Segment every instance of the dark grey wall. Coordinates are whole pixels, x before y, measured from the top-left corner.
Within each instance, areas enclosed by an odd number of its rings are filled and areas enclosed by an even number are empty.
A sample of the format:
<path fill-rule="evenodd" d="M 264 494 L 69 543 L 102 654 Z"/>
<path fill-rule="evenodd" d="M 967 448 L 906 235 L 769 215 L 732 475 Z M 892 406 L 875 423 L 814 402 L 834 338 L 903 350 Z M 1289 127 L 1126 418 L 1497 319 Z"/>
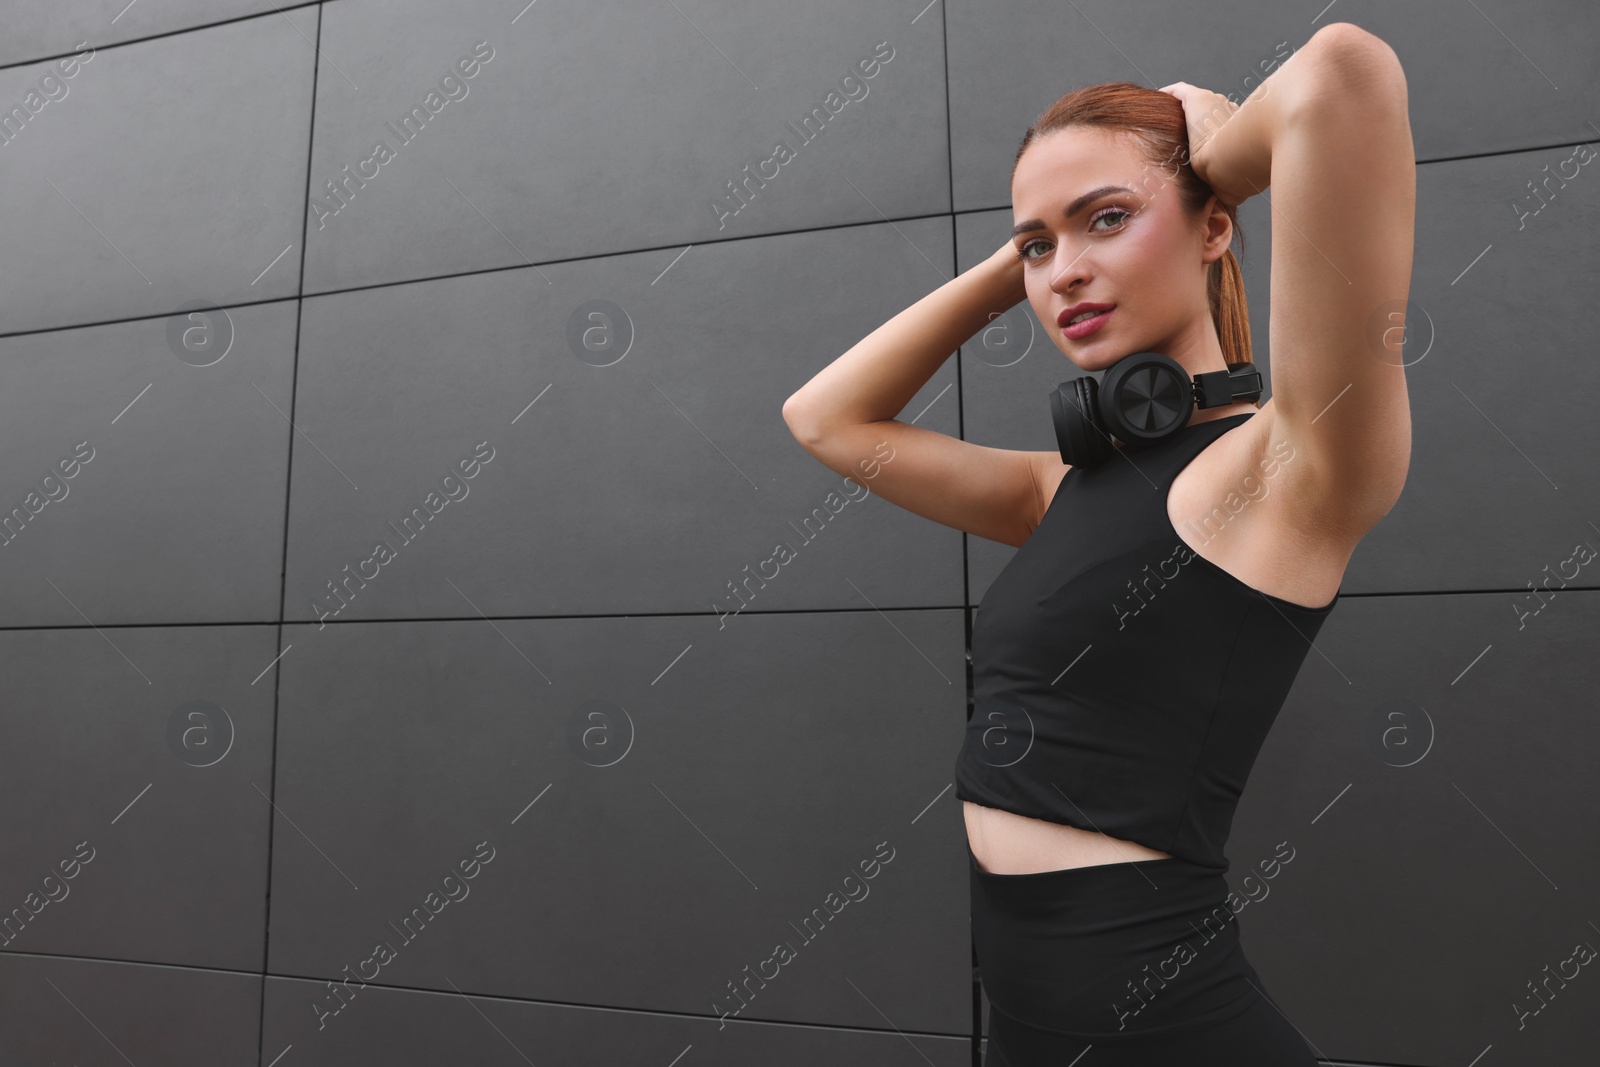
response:
<path fill-rule="evenodd" d="M 1566 961 L 1600 939 L 1593 766 L 1600 601 L 1594 571 L 1566 561 L 1600 542 L 1591 330 L 1600 180 L 1592 166 L 1600 9 L 1572 0 L 1287 8 L 1277 3 L 704 4 L 330 0 L 320 5 L 4 1 L 0 6 L 3 334 L 0 338 L 0 701 L 7 741 L 0 783 L 0 1062 L 24 1064 L 970 1064 L 975 1026 L 964 847 L 950 779 L 965 713 L 966 614 L 1013 550 L 933 524 L 857 491 L 802 451 L 779 416 L 784 398 L 868 331 L 998 246 L 1010 224 L 1007 172 L 1021 129 L 1056 94 L 1088 81 L 1189 82 L 1242 96 L 1258 63 L 1334 19 L 1362 24 L 1392 44 L 1406 66 L 1420 172 L 1409 369 L 1416 447 L 1403 500 L 1365 543 L 1252 778 L 1229 848 L 1247 951 L 1285 1011 L 1326 1059 L 1392 1064 L 1574 1064 L 1597 1038 L 1594 983 Z M 1045 390 L 1072 370 L 1043 342 L 1015 363 L 972 343 L 939 370 L 902 417 L 1004 448 L 1051 448 Z M 1242 209 L 1258 359 L 1265 369 L 1272 210 L 1258 197 Z M 1270 882 L 1244 879 L 1285 840 L 1296 855 Z M 834 114 L 809 142 L 791 129 L 833 94 Z M 763 182 L 751 176 L 782 139 L 795 153 Z"/>

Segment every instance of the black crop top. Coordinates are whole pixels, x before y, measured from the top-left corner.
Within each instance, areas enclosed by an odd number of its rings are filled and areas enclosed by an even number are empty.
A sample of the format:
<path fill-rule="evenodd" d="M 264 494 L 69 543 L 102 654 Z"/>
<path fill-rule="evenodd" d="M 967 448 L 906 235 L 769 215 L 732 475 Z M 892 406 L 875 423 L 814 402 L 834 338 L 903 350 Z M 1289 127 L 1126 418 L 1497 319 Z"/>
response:
<path fill-rule="evenodd" d="M 973 708 L 955 768 L 956 798 L 1139 843 L 1198 864 L 1227 871 L 1223 850 L 1250 770 L 1316 635 L 1339 598 L 1313 609 L 1256 590 L 1193 551 L 1166 516 L 1167 494 L 1177 474 L 1209 444 L 1256 413 L 1250 412 L 1196 423 L 1151 446 L 1127 448 L 1093 468 L 1069 467 L 1040 523 L 987 590 L 975 615 L 972 631 Z M 1219 502 L 1208 527 L 1187 532 L 1200 545 L 1260 493 L 1259 485 L 1243 485 Z M 1270 485 L 1271 467 L 1257 481 Z"/>

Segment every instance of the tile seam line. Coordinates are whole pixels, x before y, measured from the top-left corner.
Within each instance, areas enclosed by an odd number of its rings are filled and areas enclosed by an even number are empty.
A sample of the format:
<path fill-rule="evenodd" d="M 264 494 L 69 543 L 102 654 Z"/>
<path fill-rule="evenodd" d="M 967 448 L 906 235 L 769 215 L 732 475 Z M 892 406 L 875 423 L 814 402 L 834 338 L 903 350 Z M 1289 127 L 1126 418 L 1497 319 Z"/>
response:
<path fill-rule="evenodd" d="M 305 0 L 305 2 L 279 5 L 273 10 L 246 14 L 224 19 L 176 28 L 126 40 L 110 41 L 102 44 L 86 40 L 86 46 L 98 53 L 115 49 L 195 32 L 200 32 L 235 23 L 266 18 L 309 7 L 320 7 L 338 0 Z M 0 71 L 10 70 L 45 64 L 78 55 L 78 50 L 69 51 L 0 64 Z"/>

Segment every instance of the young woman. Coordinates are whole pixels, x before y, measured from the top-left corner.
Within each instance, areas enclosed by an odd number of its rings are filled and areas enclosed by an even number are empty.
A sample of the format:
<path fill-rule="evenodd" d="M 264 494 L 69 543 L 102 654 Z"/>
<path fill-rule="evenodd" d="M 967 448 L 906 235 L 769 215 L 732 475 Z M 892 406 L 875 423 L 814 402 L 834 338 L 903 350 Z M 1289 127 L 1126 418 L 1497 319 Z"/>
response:
<path fill-rule="evenodd" d="M 980 602 L 971 630 L 975 710 L 955 770 L 968 838 L 974 944 L 991 1006 L 988 1064 L 1068 1064 L 1092 1046 L 1084 1067 L 1189 1063 L 1310 1067 L 1314 1055 L 1242 954 L 1222 849 L 1252 763 L 1320 626 L 1334 607 L 1354 546 L 1395 504 L 1409 468 L 1410 422 L 1401 348 L 1413 252 L 1415 173 L 1404 76 L 1392 48 L 1357 26 L 1340 22 L 1321 29 L 1240 105 L 1181 81 L 1158 91 L 1122 82 L 1082 87 L 1058 99 L 1025 134 L 1012 171 L 1013 237 L 990 257 L 895 316 L 816 375 L 783 406 L 786 423 L 812 456 L 844 475 L 886 438 L 896 450 L 873 483 L 884 499 L 945 525 L 1020 548 Z M 1054 343 L 1080 372 L 1100 371 L 1149 350 L 1175 359 L 1191 378 L 1252 358 L 1241 272 L 1231 250 L 1240 202 L 1258 193 L 1272 203 L 1271 400 L 1193 407 L 1177 431 L 1151 445 L 1114 440 L 1109 460 L 1072 467 L 1056 452 L 995 449 L 899 422 L 895 417 L 953 350 L 1024 297 Z"/>

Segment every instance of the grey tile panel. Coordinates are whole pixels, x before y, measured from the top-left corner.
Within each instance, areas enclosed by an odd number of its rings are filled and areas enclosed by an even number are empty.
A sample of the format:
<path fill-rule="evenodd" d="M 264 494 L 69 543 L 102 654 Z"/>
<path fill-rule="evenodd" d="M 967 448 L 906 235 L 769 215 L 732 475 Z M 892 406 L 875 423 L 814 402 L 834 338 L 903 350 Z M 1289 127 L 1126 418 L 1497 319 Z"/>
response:
<path fill-rule="evenodd" d="M 1286 1012 L 1325 1055 L 1400 1063 L 1470 1062 L 1481 1053 L 1521 1064 L 1557 1065 L 1581 1062 L 1594 1035 L 1594 1015 L 1583 1010 L 1582 981 L 1599 942 L 1585 898 L 1600 878 L 1600 858 L 1589 844 L 1600 831 L 1586 768 L 1600 738 L 1592 697 L 1600 679 L 1591 651 L 1600 637 L 1600 595 L 1568 590 L 1519 631 L 1510 593 L 1363 597 L 1341 605 L 1321 631 L 1277 725 L 1261 751 L 1229 840 L 1230 882 L 1247 903 L 1238 914 L 1246 950 Z M 1285 841 L 1295 856 L 1268 880 L 1260 865 Z"/>
<path fill-rule="evenodd" d="M 742 1017 L 852 1027 L 961 1032 L 970 1018 L 969 934 L 959 813 L 948 786 L 961 734 L 961 625 L 953 611 L 748 614 L 720 633 L 698 616 L 286 626 L 280 702 L 268 973 L 309 977 L 350 973 L 379 984 L 449 991 L 449 980 L 500 996 L 699 1015 L 721 1010 Z"/>
<path fill-rule="evenodd" d="M 729 13 L 609 0 L 577 6 L 343 0 L 325 7 L 310 185 L 306 289 L 309 293 L 505 266 L 516 266 L 950 211 L 943 24 L 938 10 L 867 8 L 843 0 Z"/>
<path fill-rule="evenodd" d="M 277 621 L 279 616 L 297 306 L 281 302 L 0 338 L 0 576 L 6 595 L 0 602 L 0 625 L 16 627 Z"/>
<path fill-rule="evenodd" d="M 266 902 L 274 743 L 274 675 L 266 669 L 278 655 L 275 626 L 0 629 L 0 707 L 5 710 L 6 758 L 0 781 L 0 811 L 6 812 L 6 863 L 0 867 L 0 948 L 7 953 L 46 953 L 238 971 L 259 971 L 265 958 Z"/>
<path fill-rule="evenodd" d="M 286 587 L 287 621 L 663 612 L 716 612 L 956 605 L 960 600 L 960 534 L 878 500 L 864 474 L 852 483 L 815 461 L 793 438 L 780 415 L 784 400 L 821 367 L 950 273 L 949 222 L 938 219 L 820 231 L 697 247 L 677 262 L 657 252 L 359 291 L 304 301 L 296 418 L 316 448 L 295 442 Z M 958 433 L 954 359 L 913 398 L 904 419 L 947 434 Z"/>
<path fill-rule="evenodd" d="M 0 69 L 0 156 L 6 172 L 7 210 L 0 214 L 0 245 L 12 250 L 3 279 L 5 333 L 170 314 L 201 300 L 224 306 L 277 299 L 298 294 L 318 7 L 303 8 L 96 52 L 66 75 L 57 61 Z"/>

